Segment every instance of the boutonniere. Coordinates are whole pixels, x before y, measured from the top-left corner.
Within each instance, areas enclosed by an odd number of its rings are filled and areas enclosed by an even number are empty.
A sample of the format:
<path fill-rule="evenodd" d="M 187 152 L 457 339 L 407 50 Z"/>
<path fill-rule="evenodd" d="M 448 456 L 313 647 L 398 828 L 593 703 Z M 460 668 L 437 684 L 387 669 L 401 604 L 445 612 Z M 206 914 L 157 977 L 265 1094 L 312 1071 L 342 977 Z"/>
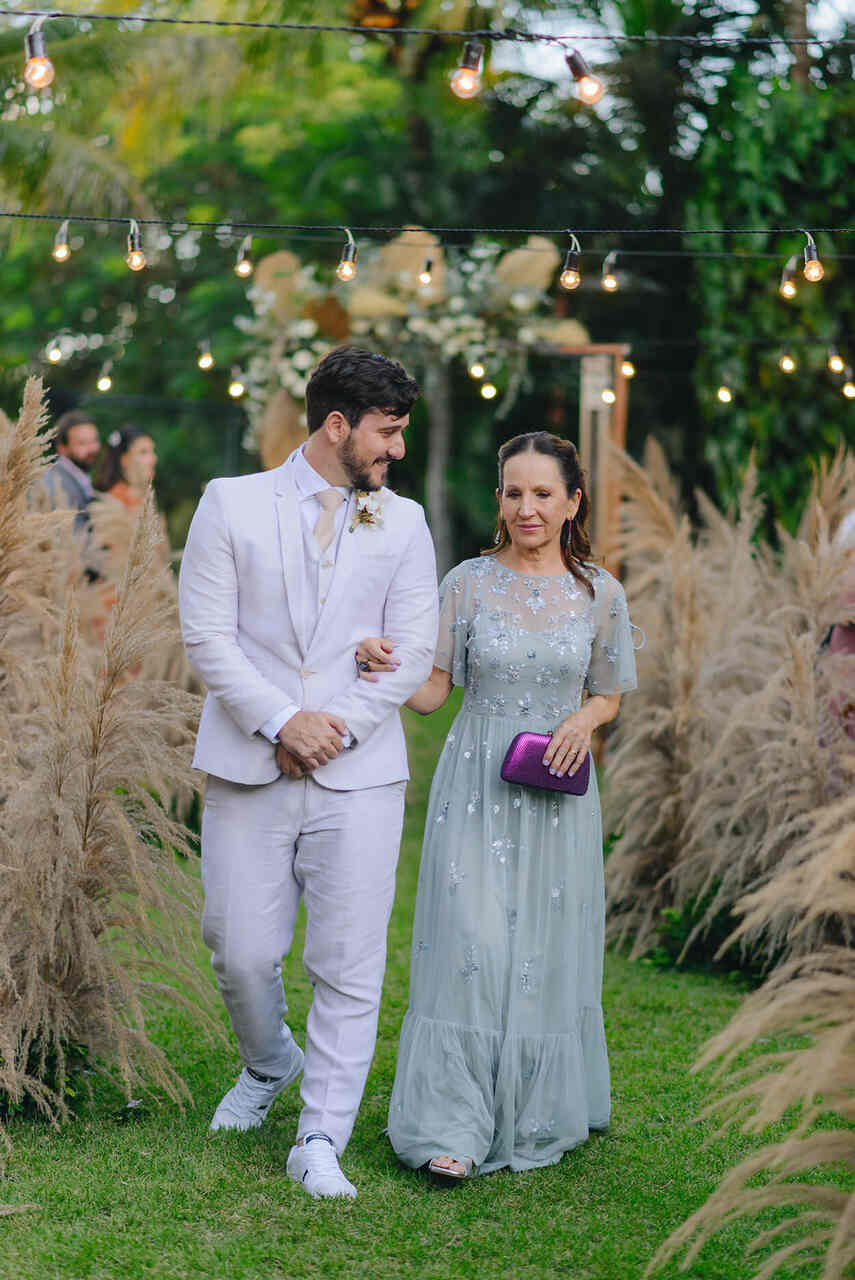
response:
<path fill-rule="evenodd" d="M 350 528 L 351 533 L 360 525 L 381 528 L 383 523 L 382 503 L 378 492 L 358 491 L 356 497 L 356 508 Z"/>

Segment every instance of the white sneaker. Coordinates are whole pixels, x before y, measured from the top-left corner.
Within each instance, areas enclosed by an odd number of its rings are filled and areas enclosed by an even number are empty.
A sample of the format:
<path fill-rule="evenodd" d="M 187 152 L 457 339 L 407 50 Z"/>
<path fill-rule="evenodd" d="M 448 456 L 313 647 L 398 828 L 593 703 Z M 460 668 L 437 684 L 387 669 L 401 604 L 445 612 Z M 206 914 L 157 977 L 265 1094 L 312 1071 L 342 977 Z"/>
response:
<path fill-rule="evenodd" d="M 292 1147 L 287 1161 L 286 1170 L 288 1177 L 297 1182 L 313 1197 L 343 1197 L 354 1198 L 358 1195 L 355 1186 L 347 1180 L 340 1167 L 334 1145 L 326 1134 L 308 1134 L 303 1143 Z"/>
<path fill-rule="evenodd" d="M 303 1052 L 294 1044 L 298 1059 L 292 1072 L 284 1077 L 266 1082 L 256 1080 L 245 1067 L 234 1086 L 225 1095 L 216 1109 L 210 1125 L 210 1131 L 226 1129 L 243 1131 L 260 1126 L 266 1118 L 272 1104 L 276 1098 L 300 1073 L 303 1067 Z"/>

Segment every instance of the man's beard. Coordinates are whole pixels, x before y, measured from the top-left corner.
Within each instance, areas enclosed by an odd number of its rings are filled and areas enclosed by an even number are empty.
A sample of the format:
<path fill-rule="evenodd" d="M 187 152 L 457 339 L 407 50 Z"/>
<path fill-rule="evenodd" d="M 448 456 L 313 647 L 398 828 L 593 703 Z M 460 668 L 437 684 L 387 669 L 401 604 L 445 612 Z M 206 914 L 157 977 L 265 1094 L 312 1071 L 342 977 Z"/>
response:
<path fill-rule="evenodd" d="M 76 458 L 68 454 L 70 460 L 81 470 L 88 473 L 92 471 L 96 461 L 95 457 L 91 458 L 87 457 L 83 458 Z"/>
<path fill-rule="evenodd" d="M 369 492 L 379 490 L 383 484 L 375 482 L 371 474 L 370 467 L 357 457 L 352 433 L 340 447 L 338 456 L 351 484 L 354 489 Z"/>

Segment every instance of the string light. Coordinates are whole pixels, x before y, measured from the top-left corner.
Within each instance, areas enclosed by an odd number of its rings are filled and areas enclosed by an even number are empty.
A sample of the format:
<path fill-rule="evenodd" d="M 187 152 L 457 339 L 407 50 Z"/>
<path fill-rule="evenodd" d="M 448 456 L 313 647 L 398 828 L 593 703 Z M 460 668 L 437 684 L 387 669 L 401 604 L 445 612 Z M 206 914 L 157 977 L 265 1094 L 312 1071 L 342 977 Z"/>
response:
<path fill-rule="evenodd" d="M 54 260 L 61 263 L 65 261 L 70 257 L 71 250 L 68 242 L 68 230 L 69 220 L 65 219 L 56 234 L 52 254 Z"/>
<path fill-rule="evenodd" d="M 579 267 L 581 248 L 578 238 L 573 233 L 568 231 L 571 241 L 571 246 L 568 250 L 559 280 L 560 285 L 567 291 L 575 290 L 581 282 L 581 275 Z"/>
<path fill-rule="evenodd" d="M 480 379 L 484 377 L 486 372 L 485 366 L 479 361 L 474 361 L 469 367 L 469 375 L 474 379 Z"/>
<path fill-rule="evenodd" d="M 480 388 L 480 393 L 483 398 L 487 400 L 491 400 L 497 396 L 497 389 L 495 385 L 489 382 L 483 382 Z"/>
<path fill-rule="evenodd" d="M 236 275 L 242 278 L 247 278 L 252 275 L 253 269 L 253 264 L 250 257 L 250 251 L 252 240 L 251 234 L 247 234 L 242 241 L 239 248 L 234 270 Z"/>
<path fill-rule="evenodd" d="M 108 360 L 104 365 L 99 376 L 96 384 L 97 388 L 100 392 L 106 392 L 110 390 L 112 386 L 112 379 L 111 375 L 112 365 L 112 361 Z"/>
<path fill-rule="evenodd" d="M 795 371 L 797 367 L 796 362 L 789 350 L 785 350 L 781 355 L 778 362 L 781 370 L 785 373 L 789 374 Z"/>
<path fill-rule="evenodd" d="M 142 248 L 140 228 L 136 220 L 131 218 L 127 244 L 127 254 L 126 261 L 129 268 L 136 272 L 142 270 L 146 264 L 146 259 Z"/>
<path fill-rule="evenodd" d="M 203 340 L 199 342 L 200 353 L 197 360 L 197 364 L 200 369 L 206 371 L 214 367 L 215 361 L 214 357 L 211 351 L 211 345 L 209 340 Z"/>
<path fill-rule="evenodd" d="M 604 403 L 608 405 L 613 405 L 616 401 L 616 392 L 611 388 L 604 388 L 601 393 L 601 398 Z"/>
<path fill-rule="evenodd" d="M 483 46 L 478 40 L 472 40 L 465 43 L 460 62 L 450 77 L 450 86 L 453 93 L 460 99 L 467 100 L 476 96 L 481 87 L 481 63 L 483 51 Z"/>
<path fill-rule="evenodd" d="M 832 373 L 839 374 L 844 372 L 845 368 L 845 362 L 835 347 L 830 347 L 827 360 L 827 367 Z"/>
<path fill-rule="evenodd" d="M 55 69 L 51 60 L 47 54 L 45 37 L 42 28 L 47 15 L 37 18 L 27 35 L 25 41 L 26 62 L 23 77 L 26 83 L 31 89 L 38 91 L 49 87 L 55 79 Z"/>
<path fill-rule="evenodd" d="M 351 281 L 356 273 L 357 246 L 349 229 L 343 227 L 348 238 L 336 270 L 336 275 L 339 280 L 346 282 Z"/>
<path fill-rule="evenodd" d="M 564 58 L 576 84 L 580 99 L 588 105 L 592 105 L 599 101 L 603 95 L 605 87 L 602 81 L 593 75 L 584 57 L 578 49 L 574 49 Z"/>
<path fill-rule="evenodd" d="M 620 371 L 625 378 L 630 379 L 634 377 L 636 373 L 636 368 L 632 361 L 628 359 L 624 359 L 621 364 Z"/>
<path fill-rule="evenodd" d="M 431 284 L 432 280 L 432 260 L 429 256 L 426 260 L 422 270 L 419 274 L 418 279 L 420 286 L 427 286 Z"/>
<path fill-rule="evenodd" d="M 717 397 L 720 402 L 724 404 L 728 404 L 732 402 L 733 397 L 732 392 L 729 386 L 723 383 L 717 388 Z"/>
<path fill-rule="evenodd" d="M 52 363 L 59 363 L 63 357 L 63 352 L 58 342 L 52 342 L 47 351 L 47 358 Z"/>
<path fill-rule="evenodd" d="M 852 369 L 847 367 L 847 379 L 842 386 L 841 391 L 845 398 L 850 399 L 855 399 L 855 383 L 852 379 Z"/>
<path fill-rule="evenodd" d="M 796 257 L 792 256 L 787 261 L 783 269 L 779 289 L 780 295 L 785 299 L 790 300 L 796 296 L 797 288 L 794 278 L 796 271 Z"/>
<path fill-rule="evenodd" d="M 240 371 L 234 366 L 231 375 L 231 380 L 228 387 L 228 395 L 234 399 L 240 398 L 245 392 L 245 386 L 241 378 Z"/>
<path fill-rule="evenodd" d="M 808 240 L 804 250 L 804 264 L 803 273 L 805 278 L 811 282 L 818 282 L 824 278 L 824 269 L 818 255 L 816 244 L 812 236 L 808 231 L 803 231 Z"/>
<path fill-rule="evenodd" d="M 619 283 L 613 269 L 616 261 L 617 251 L 611 251 L 604 260 L 602 268 L 601 284 L 602 288 L 608 292 L 615 292 L 619 287 Z"/>
<path fill-rule="evenodd" d="M 465 31 L 455 29 L 386 25 L 385 15 L 381 25 L 384 34 L 405 37 L 468 38 L 478 37 L 493 42 L 508 42 L 552 45 L 564 48 L 568 42 L 599 41 L 605 40 L 638 44 L 683 45 L 698 47 L 738 46 L 767 48 L 815 45 L 822 47 L 855 47 L 854 39 L 829 37 L 794 38 L 789 36 L 655 34 L 650 32 L 629 34 L 624 31 L 609 31 L 568 35 L 526 31 L 512 28 Z M 134 13 L 132 21 L 141 25 L 153 24 L 228 29 L 270 30 L 365 35 L 365 18 L 357 25 L 299 22 L 268 21 L 228 18 L 198 18 L 145 15 Z M 128 14 L 92 12 L 85 14 L 52 10 L 50 17 L 78 18 L 85 16 L 87 20 L 128 23 Z M 15 17 L 26 11 L 0 7 L 0 16 Z M 414 0 L 408 0 L 406 8 L 414 8 Z"/>

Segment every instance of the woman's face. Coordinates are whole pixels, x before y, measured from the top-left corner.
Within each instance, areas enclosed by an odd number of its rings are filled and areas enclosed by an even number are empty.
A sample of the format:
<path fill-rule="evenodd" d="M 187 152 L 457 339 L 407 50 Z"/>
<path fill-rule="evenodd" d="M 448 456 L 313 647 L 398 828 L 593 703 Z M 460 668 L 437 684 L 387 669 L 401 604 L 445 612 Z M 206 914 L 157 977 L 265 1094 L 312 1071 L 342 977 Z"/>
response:
<path fill-rule="evenodd" d="M 135 438 L 121 458 L 121 464 L 127 483 L 135 488 L 143 489 L 151 483 L 154 476 L 157 458 L 154 443 L 150 437 L 143 435 Z"/>
<path fill-rule="evenodd" d="M 581 499 L 581 490 L 577 489 L 572 495 L 568 495 L 559 464 L 555 458 L 533 451 L 513 455 L 505 464 L 503 472 L 503 487 L 497 494 L 501 515 L 505 522 L 513 546 L 520 551 L 542 550 L 554 542 L 559 547 L 561 530 L 565 520 L 575 516 Z"/>

